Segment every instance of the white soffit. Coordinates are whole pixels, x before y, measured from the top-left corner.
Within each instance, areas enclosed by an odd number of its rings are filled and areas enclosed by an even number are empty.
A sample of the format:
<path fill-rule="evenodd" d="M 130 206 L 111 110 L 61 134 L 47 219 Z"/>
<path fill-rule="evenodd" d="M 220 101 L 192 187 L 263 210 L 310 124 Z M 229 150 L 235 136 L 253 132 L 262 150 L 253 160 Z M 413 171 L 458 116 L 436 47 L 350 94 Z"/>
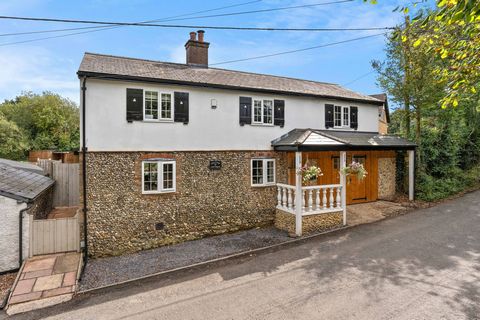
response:
<path fill-rule="evenodd" d="M 345 144 L 322 135 L 314 132 L 312 132 L 309 136 L 303 143 L 303 145 L 342 145 Z"/>

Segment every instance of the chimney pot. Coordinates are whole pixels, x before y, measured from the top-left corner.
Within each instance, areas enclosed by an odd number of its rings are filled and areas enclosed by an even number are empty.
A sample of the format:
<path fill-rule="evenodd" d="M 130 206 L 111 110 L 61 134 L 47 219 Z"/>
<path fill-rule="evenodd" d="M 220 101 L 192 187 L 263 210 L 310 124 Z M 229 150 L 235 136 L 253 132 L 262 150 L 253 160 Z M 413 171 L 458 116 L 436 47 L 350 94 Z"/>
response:
<path fill-rule="evenodd" d="M 196 32 L 190 32 L 190 39 L 186 42 L 185 46 L 186 50 L 186 60 L 187 64 L 202 67 L 208 67 L 208 53 L 209 43 L 204 41 L 204 36 L 205 30 L 199 30 Z M 198 40 L 196 38 L 198 32 Z"/>
<path fill-rule="evenodd" d="M 198 35 L 198 41 L 200 42 L 204 42 L 204 35 L 205 31 L 203 30 L 199 30 L 197 31 Z"/>

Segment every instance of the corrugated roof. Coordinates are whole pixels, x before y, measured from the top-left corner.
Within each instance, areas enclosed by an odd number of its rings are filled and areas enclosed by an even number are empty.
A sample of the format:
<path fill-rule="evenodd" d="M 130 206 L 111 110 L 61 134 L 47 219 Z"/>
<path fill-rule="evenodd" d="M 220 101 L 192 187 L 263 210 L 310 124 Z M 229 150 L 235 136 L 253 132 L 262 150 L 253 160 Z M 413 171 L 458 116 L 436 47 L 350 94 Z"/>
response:
<path fill-rule="evenodd" d="M 414 148 L 416 144 L 403 138 L 392 135 L 384 135 L 374 132 L 342 131 L 334 130 L 299 129 L 295 129 L 280 137 L 272 141 L 272 145 L 274 148 L 285 147 L 295 147 L 307 145 L 311 148 L 316 146 L 311 143 L 305 143 L 311 140 L 322 141 L 316 145 L 324 149 L 330 147 L 341 148 L 342 146 L 350 149 L 367 147 L 372 149 L 379 148 L 401 148 L 410 149 Z M 335 143 L 328 144 L 323 140 L 317 138 L 308 140 L 313 135 L 320 135 L 333 140 Z M 340 146 L 338 142 L 342 143 Z"/>
<path fill-rule="evenodd" d="M 383 102 L 373 97 L 352 91 L 335 84 L 253 73 L 208 67 L 201 67 L 190 65 L 132 58 L 90 53 L 85 53 L 78 71 L 79 76 L 85 75 L 109 78 L 118 78 L 136 80 L 157 81 L 217 87 L 264 91 L 269 92 L 279 92 L 288 94 L 318 96 L 327 98 L 360 101 L 376 104 L 382 104 Z"/>
<path fill-rule="evenodd" d="M 41 174 L 26 170 L 16 168 L 4 163 L 0 163 L 0 194 L 4 196 L 19 200 L 33 200 L 45 190 L 54 184 L 54 180 Z"/>

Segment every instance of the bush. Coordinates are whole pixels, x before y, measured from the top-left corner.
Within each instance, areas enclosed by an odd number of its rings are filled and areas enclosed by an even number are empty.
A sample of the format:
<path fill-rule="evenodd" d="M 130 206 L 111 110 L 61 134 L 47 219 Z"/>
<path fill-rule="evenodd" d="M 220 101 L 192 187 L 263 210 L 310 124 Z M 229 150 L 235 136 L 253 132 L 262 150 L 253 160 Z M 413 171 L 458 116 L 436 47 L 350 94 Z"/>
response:
<path fill-rule="evenodd" d="M 451 169 L 451 175 L 447 177 L 437 178 L 427 174 L 419 174 L 417 181 L 417 198 L 426 201 L 436 201 L 450 196 L 463 191 L 469 188 L 480 184 L 480 166 L 476 166 L 469 170 L 463 171 L 458 168 Z"/>

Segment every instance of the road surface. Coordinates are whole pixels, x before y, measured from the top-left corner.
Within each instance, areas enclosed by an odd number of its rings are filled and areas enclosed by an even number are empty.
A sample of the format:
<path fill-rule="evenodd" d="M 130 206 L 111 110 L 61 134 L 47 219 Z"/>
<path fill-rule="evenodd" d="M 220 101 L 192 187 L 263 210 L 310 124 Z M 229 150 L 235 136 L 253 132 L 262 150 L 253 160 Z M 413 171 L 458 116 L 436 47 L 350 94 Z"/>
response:
<path fill-rule="evenodd" d="M 407 215 L 349 229 L 270 252 L 234 260 L 211 266 L 127 285 L 80 297 L 66 304 L 14 317 L 20 319 L 183 319 L 420 319 L 480 319 L 480 192 L 478 191 L 428 209 L 414 211 Z"/>

